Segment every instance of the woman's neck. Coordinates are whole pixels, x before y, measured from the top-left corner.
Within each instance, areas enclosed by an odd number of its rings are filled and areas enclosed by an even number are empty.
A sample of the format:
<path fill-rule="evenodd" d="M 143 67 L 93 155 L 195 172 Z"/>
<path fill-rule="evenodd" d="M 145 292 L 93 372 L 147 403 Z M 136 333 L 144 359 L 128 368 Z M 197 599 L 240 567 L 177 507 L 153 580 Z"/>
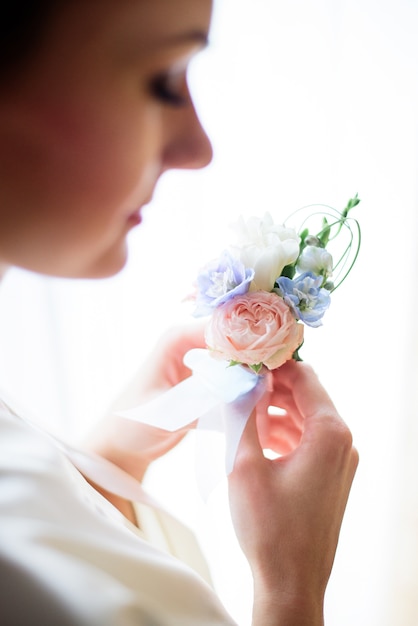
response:
<path fill-rule="evenodd" d="M 9 268 L 10 267 L 6 264 L 4 264 L 0 263 L 0 282 Z"/>

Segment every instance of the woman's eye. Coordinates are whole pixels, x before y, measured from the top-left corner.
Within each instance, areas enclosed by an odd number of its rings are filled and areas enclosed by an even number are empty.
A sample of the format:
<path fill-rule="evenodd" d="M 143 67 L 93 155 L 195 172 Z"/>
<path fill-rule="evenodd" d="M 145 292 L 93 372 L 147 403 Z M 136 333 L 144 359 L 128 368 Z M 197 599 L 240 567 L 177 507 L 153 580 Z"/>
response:
<path fill-rule="evenodd" d="M 189 101 L 185 93 L 185 89 L 183 84 L 178 84 L 180 81 L 166 74 L 159 74 L 151 80 L 150 87 L 151 95 L 161 102 L 168 105 L 177 107 L 184 106 Z"/>

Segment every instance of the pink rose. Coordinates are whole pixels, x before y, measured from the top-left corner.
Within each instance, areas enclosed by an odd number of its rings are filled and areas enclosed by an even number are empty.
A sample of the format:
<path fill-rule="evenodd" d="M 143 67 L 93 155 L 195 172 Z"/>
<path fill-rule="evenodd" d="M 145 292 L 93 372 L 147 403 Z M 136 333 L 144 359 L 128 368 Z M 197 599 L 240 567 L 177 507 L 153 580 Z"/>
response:
<path fill-rule="evenodd" d="M 270 370 L 277 368 L 291 358 L 294 352 L 301 344 L 303 340 L 303 326 L 296 321 L 287 305 L 281 297 L 274 293 L 262 291 L 254 291 L 231 299 L 215 309 L 206 329 L 206 342 L 209 349 L 213 350 L 214 356 L 250 365 L 256 365 L 262 363 Z"/>

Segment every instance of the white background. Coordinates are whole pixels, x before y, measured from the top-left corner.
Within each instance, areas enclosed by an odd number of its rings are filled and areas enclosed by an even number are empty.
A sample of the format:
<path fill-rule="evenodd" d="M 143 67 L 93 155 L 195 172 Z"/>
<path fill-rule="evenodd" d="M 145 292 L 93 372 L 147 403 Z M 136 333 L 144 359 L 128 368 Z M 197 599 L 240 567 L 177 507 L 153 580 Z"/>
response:
<path fill-rule="evenodd" d="M 219 0 L 215 11 L 211 47 L 192 68 L 191 78 L 199 113 L 213 141 L 215 157 L 211 166 L 200 172 L 175 172 L 165 175 L 141 227 L 130 235 L 130 260 L 124 271 L 115 278 L 95 283 L 46 279 L 15 270 L 6 276 L 0 297 L 0 374 L 3 385 L 55 429 L 76 440 L 97 420 L 148 353 L 159 334 L 173 323 L 189 320 L 190 308 L 183 303 L 200 265 L 219 253 L 228 235 L 228 224 L 240 215 L 262 215 L 268 209 L 278 222 L 304 204 L 325 203 L 341 209 L 356 191 L 362 200 L 355 213 L 362 225 L 363 243 L 359 261 L 343 287 L 335 293 L 323 327 L 307 333 L 303 354 L 316 368 L 354 434 L 361 461 L 347 511 L 332 578 L 327 595 L 326 622 L 331 626 L 415 626 L 418 622 L 418 506 L 417 417 L 416 255 L 418 75 L 418 4 L 412 0 Z M 215 582 L 225 603 L 241 626 L 250 623 L 251 588 L 249 575 L 230 528 L 224 486 L 220 486 L 206 506 L 197 495 L 193 472 L 193 435 L 150 473 L 149 486 L 177 515 L 194 527 L 209 558 Z"/>

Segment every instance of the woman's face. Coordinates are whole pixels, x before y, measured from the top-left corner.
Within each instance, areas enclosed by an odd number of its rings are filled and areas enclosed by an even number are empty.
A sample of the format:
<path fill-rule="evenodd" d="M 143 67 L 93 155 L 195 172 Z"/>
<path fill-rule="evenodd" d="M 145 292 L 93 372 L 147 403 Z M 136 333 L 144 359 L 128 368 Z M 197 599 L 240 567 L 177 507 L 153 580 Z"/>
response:
<path fill-rule="evenodd" d="M 207 165 L 211 158 L 211 146 L 197 118 L 187 86 L 186 73 L 188 62 L 205 45 L 211 13 L 211 0 L 100 0 L 68 1 L 53 19 L 42 45 L 23 74 L 7 89 L 3 88 L 0 99 L 0 261 L 48 274 L 77 277 L 101 277 L 116 273 L 126 261 L 126 234 L 140 219 L 140 210 L 150 199 L 158 179 L 165 170 L 172 168 L 197 168 Z"/>

